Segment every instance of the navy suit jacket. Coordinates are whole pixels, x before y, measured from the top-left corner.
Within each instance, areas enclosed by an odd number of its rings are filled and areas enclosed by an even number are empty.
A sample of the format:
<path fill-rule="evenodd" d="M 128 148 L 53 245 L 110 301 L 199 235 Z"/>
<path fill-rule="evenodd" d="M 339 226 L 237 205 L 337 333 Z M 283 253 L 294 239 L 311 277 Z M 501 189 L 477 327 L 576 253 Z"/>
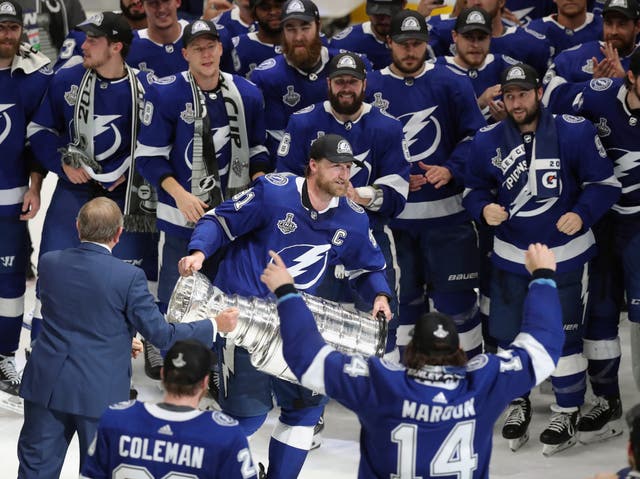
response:
<path fill-rule="evenodd" d="M 24 372 L 20 393 L 23 398 L 53 410 L 90 417 L 99 417 L 109 404 L 129 399 L 131 372 L 131 340 L 137 330 L 156 347 L 169 348 L 176 340 L 194 338 L 211 347 L 215 333 L 213 325 L 208 319 L 191 323 L 170 324 L 165 321 L 148 289 L 144 271 L 112 256 L 106 248 L 93 243 L 82 243 L 79 247 L 45 253 L 39 260 L 39 288 L 42 305 L 43 329 L 36 342 Z"/>

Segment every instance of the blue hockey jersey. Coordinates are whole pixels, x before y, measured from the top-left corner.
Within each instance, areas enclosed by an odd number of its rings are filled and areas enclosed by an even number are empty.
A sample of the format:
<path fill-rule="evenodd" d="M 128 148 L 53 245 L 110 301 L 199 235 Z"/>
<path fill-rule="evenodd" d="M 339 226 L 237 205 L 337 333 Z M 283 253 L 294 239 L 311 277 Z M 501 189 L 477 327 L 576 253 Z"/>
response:
<path fill-rule="evenodd" d="M 30 169 L 33 158 L 31 150 L 26 144 L 27 126 L 34 114 L 52 76 L 52 71 L 46 66 L 41 67 L 37 64 L 32 67 L 28 57 L 24 67 L 18 65 L 23 64 L 22 57 L 18 55 L 12 67 L 0 69 L 0 146 L 2 153 L 2 160 L 0 164 L 0 216 L 17 218 L 21 212 L 24 195 L 28 191 Z M 29 55 L 37 55 L 45 61 L 46 57 L 37 54 L 29 53 Z M 27 55 L 28 47 L 24 47 L 24 54 Z"/>
<path fill-rule="evenodd" d="M 536 69 L 542 77 L 550 64 L 553 53 L 553 48 L 545 36 L 526 27 L 506 26 L 502 36 L 491 38 L 490 53 L 505 55 L 530 65 Z M 428 42 L 437 56 L 455 55 L 455 46 L 451 33 L 455 25 L 455 19 L 449 19 L 434 25 Z"/>
<path fill-rule="evenodd" d="M 596 125 L 598 133 L 610 159 L 614 162 L 614 172 L 622 187 L 622 193 L 620 199 L 612 208 L 614 212 L 635 223 L 640 216 L 640 114 L 629 110 L 626 101 L 628 90 L 623 79 L 602 78 L 591 81 L 574 102 L 574 107 L 577 113 L 591 120 Z M 640 224 L 636 227 L 640 230 Z"/>
<path fill-rule="evenodd" d="M 180 477 L 198 479 L 245 479 L 258 477 L 245 434 L 236 420 L 219 411 L 202 411 L 183 407 L 130 401 L 112 405 L 105 412 L 99 421 L 97 434 L 90 448 L 80 477 L 84 479 L 110 479 L 114 477 L 140 477 L 159 478 Z"/>
<path fill-rule="evenodd" d="M 356 413 L 361 424 L 360 445 L 361 454 L 358 477 L 362 479 L 398 477 L 487 478 L 491 454 L 493 425 L 511 400 L 528 391 L 552 373 L 559 358 L 564 340 L 561 309 L 554 281 L 546 279 L 532 281 L 524 309 L 524 316 L 520 334 L 512 341 L 511 348 L 497 355 L 477 355 L 464 367 L 424 366 L 419 379 L 402 365 L 374 357 L 348 356 L 326 345 L 319 333 L 312 316 L 299 295 L 289 294 L 279 298 L 278 305 L 284 356 L 289 366 L 304 386 L 333 398 Z"/>
<path fill-rule="evenodd" d="M 58 57 L 54 66 L 54 71 L 56 71 L 72 57 L 83 57 L 83 55 L 81 47 L 86 38 L 86 33 L 78 30 L 71 30 L 65 39 L 60 50 Z"/>
<path fill-rule="evenodd" d="M 208 257 L 223 246 L 229 245 L 213 283 L 225 292 L 246 296 L 267 297 L 270 291 L 260 280 L 260 275 L 270 260 L 269 250 L 276 251 L 282 258 L 295 281 L 297 288 L 313 294 L 325 274 L 328 264 L 343 264 L 352 284 L 365 301 L 371 304 L 378 293 L 390 295 L 384 272 L 385 264 L 384 258 L 369 229 L 368 218 L 363 208 L 345 198 L 334 198 L 326 211 L 317 211 L 302 204 L 304 179 L 290 174 L 270 174 L 257 179 L 253 187 L 226 201 L 202 217 L 196 226 L 189 245 L 189 251 L 200 250 Z"/>
<path fill-rule="evenodd" d="M 466 76 L 470 79 L 476 96 L 480 97 L 486 89 L 500 83 L 500 78 L 502 71 L 519 61 L 505 55 L 496 55 L 489 53 L 485 59 L 484 63 L 478 68 L 466 68 L 461 66 L 456 63 L 453 56 L 437 57 L 436 64 L 445 66 L 455 73 Z M 488 122 L 491 119 L 488 105 L 481 111 Z"/>
<path fill-rule="evenodd" d="M 156 43 L 149 38 L 148 29 L 141 29 L 133 32 L 133 40 L 128 54 L 126 60 L 127 64 L 144 72 L 156 77 L 163 77 L 175 74 L 187 69 L 188 65 L 182 54 L 183 43 L 182 40 L 182 33 L 176 42 L 164 45 Z M 178 20 L 183 30 L 189 23 L 184 20 Z"/>
<path fill-rule="evenodd" d="M 533 20 L 555 13 L 556 9 L 554 0 L 507 0 L 505 5 L 523 24 L 527 24 Z"/>
<path fill-rule="evenodd" d="M 131 89 L 127 77 L 116 80 L 105 80 L 98 77 L 94 89 L 94 105 L 93 136 L 94 158 L 101 166 L 102 172 L 96 172 L 89 167 L 85 169 L 93 179 L 107 187 L 127 171 L 131 161 L 131 136 L 132 108 Z M 46 95 L 28 127 L 28 136 L 37 160 L 48 170 L 54 172 L 66 181 L 61 165 L 61 153 L 57 150 L 73 142 L 74 107 L 78 100 L 79 86 L 86 71 L 82 64 L 76 64 L 72 61 L 66 64 L 54 75 Z M 147 90 L 151 88 L 146 82 L 146 76 L 141 71 L 137 75 L 142 87 Z"/>
<path fill-rule="evenodd" d="M 405 229 L 417 228 L 416 221 L 420 222 L 422 226 L 442 224 L 449 224 L 469 219 L 461 204 L 463 185 L 463 175 L 470 140 L 478 129 L 486 124 L 477 103 L 473 88 L 468 78 L 452 72 L 448 68 L 426 62 L 424 70 L 418 77 L 407 79 L 396 75 L 388 68 L 368 74 L 367 93 L 368 101 L 401 121 L 409 152 L 412 174 L 424 174 L 417 164 L 420 160 L 427 164 L 446 166 L 454 177 L 448 184 L 438 189 L 429 184 L 424 185 L 420 190 L 409 193 L 406 206 L 402 212 L 392 223 L 393 227 Z"/>
<path fill-rule="evenodd" d="M 250 78 L 264 93 L 267 130 L 268 135 L 266 145 L 271 155 L 274 166 L 278 146 L 290 116 L 296 111 L 312 104 L 324 101 L 327 97 L 327 84 L 326 79 L 328 75 L 327 66 L 333 56 L 340 52 L 322 47 L 320 64 L 312 73 L 303 72 L 288 63 L 283 54 L 266 60 L 255 68 L 251 74 Z M 364 58 L 368 70 L 370 70 L 370 63 Z"/>
<path fill-rule="evenodd" d="M 291 116 L 278 151 L 277 172 L 291 172 L 302 177 L 309 158 L 311 143 L 321 135 L 332 133 L 340 135 L 347 139 L 352 147 L 355 158 L 363 162 L 365 168 L 352 164 L 350 181 L 354 187 L 374 185 L 382 189 L 384 195 L 381 208 L 376 213 L 368 211 L 372 225 L 379 223 L 384 224 L 401 212 L 405 205 L 408 192 L 409 164 L 405 154 L 406 148 L 401 123 L 369 104 L 364 104 L 362 115 L 356 121 L 343 123 L 333 115 L 329 101 L 325 101 L 299 111 Z"/>
<path fill-rule="evenodd" d="M 252 32 L 246 34 L 237 36 L 232 39 L 233 48 L 231 53 L 233 68 L 236 74 L 249 77 L 253 70 L 264 61 L 281 54 L 281 48 L 280 44 L 274 45 L 264 43 L 259 40 L 256 32 Z"/>
<path fill-rule="evenodd" d="M 391 62 L 391 54 L 385 41 L 377 39 L 372 29 L 371 22 L 368 21 L 361 24 L 350 26 L 333 36 L 330 43 L 331 48 L 354 52 L 366 56 L 372 65 L 373 69 L 378 70 L 388 66 Z"/>
<path fill-rule="evenodd" d="M 157 224 L 159 229 L 178 236 L 189 238 L 193 230 L 177 207 L 173 198 L 159 185 L 167 176 L 171 176 L 187 190 L 191 192 L 191 183 L 194 128 L 194 113 L 193 96 L 186 72 L 182 72 L 171 82 L 167 80 L 147 96 L 147 108 L 153 112 L 140 127 L 136 152 L 136 168 L 158 191 Z M 247 132 L 250 161 L 254 165 L 263 164 L 265 169 L 269 162 L 267 152 L 264 146 L 265 134 L 263 102 L 261 92 L 246 79 L 225 73 L 225 78 L 235 84 L 242 98 Z M 209 117 L 218 170 L 224 193 L 226 189 L 231 155 L 231 141 L 235 141 L 229 125 L 228 115 L 222 94 L 218 93 L 213 95 L 205 94 L 206 105 Z"/>
<path fill-rule="evenodd" d="M 603 23 L 602 16 L 588 13 L 584 24 L 574 30 L 568 29 L 561 25 L 556 20 L 557 15 L 549 15 L 542 18 L 531 21 L 528 26 L 530 30 L 535 31 L 545 36 L 553 47 L 556 57 L 560 52 L 580 44 L 598 40 L 602 37 Z"/>
<path fill-rule="evenodd" d="M 542 102 L 554 113 L 573 113 L 572 101 L 586 87 L 588 82 L 593 78 L 593 56 L 599 63 L 604 57 L 601 48 L 605 43 L 598 41 L 593 41 L 568 49 L 557 56 L 545 75 L 543 79 L 545 90 Z M 629 69 L 630 56 L 620 58 L 621 63 L 625 70 Z"/>
<path fill-rule="evenodd" d="M 240 17 L 240 12 L 238 7 L 234 5 L 231 9 L 221 13 L 220 15 L 213 19 L 217 26 L 221 26 L 228 30 L 231 38 L 253 32 L 257 31 L 257 23 L 246 24 Z"/>
<path fill-rule="evenodd" d="M 518 274 L 527 275 L 524 265 L 524 253 L 531 243 L 539 242 L 553 248 L 557 261 L 557 272 L 568 272 L 580 267 L 595 255 L 595 241 L 590 227 L 606 213 L 619 197 L 620 185 L 613 175 L 613 168 L 596 134 L 595 127 L 583 118 L 566 115 L 553 117 L 548 112 L 543 111 L 551 125 L 555 127 L 557 145 L 547 145 L 549 155 L 557 153 L 557 157 L 538 155 L 537 142 L 551 142 L 551 138 L 541 139 L 539 129 L 533 142 L 534 159 L 529 162 L 523 145 L 510 145 L 507 141 L 509 119 L 481 129 L 474 138 L 469 154 L 471 158 L 463 204 L 476 220 L 483 221 L 482 209 L 491 202 L 502 205 L 509 214 L 509 218 L 494 229 L 495 234 L 492 261 L 498 268 Z M 582 229 L 571 237 L 557 230 L 556 224 L 559 218 L 569 211 L 579 215 L 583 223 Z"/>

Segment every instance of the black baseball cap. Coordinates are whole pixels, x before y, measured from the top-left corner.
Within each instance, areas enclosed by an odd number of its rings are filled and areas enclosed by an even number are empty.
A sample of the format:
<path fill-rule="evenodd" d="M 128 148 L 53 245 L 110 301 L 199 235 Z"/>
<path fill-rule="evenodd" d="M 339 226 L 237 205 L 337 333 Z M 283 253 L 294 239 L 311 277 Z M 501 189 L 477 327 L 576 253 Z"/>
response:
<path fill-rule="evenodd" d="M 91 16 L 74 28 L 77 30 L 84 31 L 88 36 L 100 37 L 104 36 L 112 41 L 121 42 L 125 44 L 131 44 L 133 38 L 133 34 L 131 28 L 128 23 L 122 15 L 110 11 L 106 11 Z"/>
<path fill-rule="evenodd" d="M 403 0 L 366 0 L 366 15 L 386 15 L 393 16 L 403 8 Z"/>
<path fill-rule="evenodd" d="M 315 3 L 310 0 L 288 0 L 283 7 L 281 19 L 281 24 L 290 19 L 297 19 L 311 23 L 319 21 L 320 17 L 319 11 Z"/>
<path fill-rule="evenodd" d="M 7 0 L 0 2 L 0 22 L 10 22 L 17 23 L 23 25 L 23 16 L 22 9 L 21 5 L 16 2 L 12 0 Z"/>
<path fill-rule="evenodd" d="M 412 39 L 428 42 L 428 31 L 425 19 L 422 15 L 415 11 L 411 10 L 401 10 L 392 17 L 389 35 L 394 42 L 401 42 Z"/>
<path fill-rule="evenodd" d="M 252 10 L 256 8 L 259 5 L 265 2 L 267 0 L 249 0 L 249 8 Z M 274 0 L 276 4 L 277 3 L 281 3 L 280 4 L 284 3 L 285 0 Z"/>
<path fill-rule="evenodd" d="M 165 356 L 163 364 L 164 372 L 164 381 L 172 384 L 187 385 L 191 385 L 195 384 L 204 378 L 210 372 L 215 361 L 213 352 L 203 344 L 196 340 L 181 340 L 174 343 Z"/>
<path fill-rule="evenodd" d="M 341 136 L 336 134 L 326 134 L 317 139 L 312 143 L 310 151 L 310 158 L 318 160 L 323 158 L 335 163 L 346 163 L 351 162 L 356 164 L 361 167 L 364 167 L 364 163 L 354 157 L 352 148 L 348 141 Z"/>
<path fill-rule="evenodd" d="M 636 20 L 640 17 L 640 8 L 636 0 L 607 0 L 603 7 L 602 14 L 603 16 L 611 12 L 615 12 L 619 13 L 625 17 L 629 19 Z"/>
<path fill-rule="evenodd" d="M 215 24 L 213 21 L 201 20 L 196 20 L 185 27 L 182 36 L 183 45 L 185 48 L 195 39 L 202 36 L 208 36 L 214 39 L 219 39 L 219 34 Z"/>
<path fill-rule="evenodd" d="M 539 77 L 537 71 L 529 65 L 520 62 L 519 64 L 513 65 L 504 70 L 501 75 L 501 85 L 503 92 L 506 87 L 513 85 L 518 86 L 526 90 L 535 89 L 539 87 L 540 85 Z"/>
<path fill-rule="evenodd" d="M 457 33 L 461 34 L 473 31 L 480 31 L 488 34 L 492 34 L 492 23 L 491 18 L 485 10 L 477 7 L 471 7 L 463 10 L 457 18 L 454 29 Z"/>
<path fill-rule="evenodd" d="M 460 348 L 459 337 L 455 323 L 451 317 L 441 313 L 435 312 L 430 312 L 422 315 L 418 320 L 413 331 L 413 337 L 412 341 L 415 350 L 426 355 L 449 355 L 454 353 Z"/>
<path fill-rule="evenodd" d="M 364 63 L 358 54 L 350 52 L 343 52 L 333 57 L 329 63 L 328 68 L 328 74 L 329 78 L 341 75 L 350 75 L 364 81 L 366 77 L 366 69 Z"/>

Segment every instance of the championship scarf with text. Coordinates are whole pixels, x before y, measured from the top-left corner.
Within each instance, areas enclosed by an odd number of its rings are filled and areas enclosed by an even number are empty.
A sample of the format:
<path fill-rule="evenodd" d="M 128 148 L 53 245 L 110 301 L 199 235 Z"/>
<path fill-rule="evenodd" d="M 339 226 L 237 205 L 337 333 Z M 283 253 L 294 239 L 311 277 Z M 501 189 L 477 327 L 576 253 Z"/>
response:
<path fill-rule="evenodd" d="M 194 139 L 193 143 L 191 192 L 205 202 L 212 208 L 221 203 L 224 199 L 220 182 L 217 160 L 210 129 L 210 123 L 207 113 L 204 94 L 195 81 L 190 72 L 187 76 L 191 87 L 194 107 Z M 227 199 L 246 189 L 250 185 L 249 168 L 249 147 L 245 116 L 241 95 L 234 83 L 232 75 L 220 71 L 219 88 L 224 102 L 229 124 L 231 139 L 231 154 L 226 192 Z"/>
<path fill-rule="evenodd" d="M 508 212 L 511 217 L 518 213 L 530 200 L 541 201 L 551 198 L 557 198 L 560 194 L 560 181 L 559 177 L 561 165 L 558 141 L 554 115 L 541 107 L 536 130 L 531 149 L 531 158 L 528 162 L 527 149 L 524 144 L 522 134 L 515 123 L 509 117 L 504 122 L 504 128 L 503 141 L 498 150 L 507 154 L 506 158 L 499 157 L 493 160 L 499 162 L 505 178 L 503 182 L 509 184 L 510 188 L 503 188 L 509 198 Z M 515 174 L 517 170 L 525 168 L 516 179 L 509 183 L 509 178 Z"/>

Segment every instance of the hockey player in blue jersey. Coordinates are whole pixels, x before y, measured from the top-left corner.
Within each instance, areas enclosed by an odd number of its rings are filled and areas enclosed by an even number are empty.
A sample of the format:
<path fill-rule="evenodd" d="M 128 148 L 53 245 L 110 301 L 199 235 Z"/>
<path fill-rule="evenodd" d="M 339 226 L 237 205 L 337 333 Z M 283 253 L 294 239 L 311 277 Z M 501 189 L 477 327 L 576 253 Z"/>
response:
<path fill-rule="evenodd" d="M 250 4 L 252 13 L 258 26 L 256 31 L 237 36 L 232 39 L 233 47 L 231 54 L 235 73 L 249 77 L 254 68 L 266 60 L 282 53 L 281 48 L 282 28 L 281 23 L 282 7 L 285 0 L 251 0 Z"/>
<path fill-rule="evenodd" d="M 328 395 L 356 413 L 361 425 L 359 479 L 432 477 L 481 479 L 488 477 L 494 424 L 509 400 L 542 382 L 553 370 L 558 360 L 564 337 L 558 293 L 553 279 L 555 267 L 553 252 L 543 245 L 530 245 L 524 261 L 531 274 L 524 309 L 524 318 L 518 334 L 505 351 L 495 355 L 479 355 L 469 361 L 461 349 L 454 319 L 441 313 L 426 313 L 419 318 L 401 364 L 374 357 L 348 356 L 328 346 L 319 333 L 312 316 L 296 289 L 291 277 L 279 256 L 271 252 L 274 261 L 266 267 L 261 278 L 277 296 L 284 356 L 290 368 L 303 385 Z"/>
<path fill-rule="evenodd" d="M 162 382 L 165 393 L 162 402 L 156 404 L 133 401 L 118 403 L 110 406 L 100 419 L 97 432 L 80 475 L 80 479 L 110 479 L 114 477 L 187 477 L 195 479 L 248 479 L 257 477 L 257 469 L 253 461 L 246 436 L 237 421 L 219 411 L 198 411 L 199 400 L 206 394 L 213 355 L 210 349 L 195 340 L 176 341 L 166 354 L 162 371 Z"/>
<path fill-rule="evenodd" d="M 529 29 L 545 35 L 554 49 L 554 55 L 558 55 L 562 51 L 583 43 L 600 40 L 603 22 L 601 15 L 595 15 L 587 11 L 587 0 L 555 0 L 557 7 L 557 12 L 532 21 L 528 25 Z"/>
<path fill-rule="evenodd" d="M 529 63 L 537 69 L 541 75 L 547 70 L 553 53 L 553 49 L 546 38 L 542 35 L 526 28 L 507 24 L 503 21 L 501 14 L 505 0 L 469 0 L 468 7 L 479 7 L 487 11 L 492 19 L 492 30 L 491 53 L 507 55 L 520 61 Z M 431 32 L 430 44 L 437 56 L 453 54 L 452 47 L 454 46 L 451 33 L 455 24 L 455 20 L 448 20 L 435 25 Z"/>
<path fill-rule="evenodd" d="M 437 57 L 436 64 L 444 65 L 454 72 L 467 76 L 471 81 L 475 93 L 478 99 L 478 104 L 487 120 L 499 121 L 506 117 L 503 104 L 500 98 L 500 86 L 499 82 L 501 71 L 518 61 L 507 56 L 490 53 L 491 35 L 491 19 L 488 13 L 480 8 L 474 7 L 462 11 L 456 19 L 454 30 L 452 33 L 454 42 L 456 47 L 454 56 Z"/>
<path fill-rule="evenodd" d="M 640 6 L 636 0 L 607 0 L 603 9 L 603 41 L 588 42 L 567 50 L 556 57 L 543 79 L 545 88 L 543 103 L 554 113 L 572 113 L 572 101 L 582 90 L 590 80 L 601 78 L 624 78 L 629 64 L 629 59 L 636 47 L 636 38 L 640 31 Z"/>
<path fill-rule="evenodd" d="M 640 189 L 640 168 L 635 163 L 640 154 L 640 142 L 638 138 L 640 111 L 640 50 L 636 50 L 631 57 L 629 70 L 625 80 L 604 78 L 592 81 L 573 102 L 577 113 L 586 117 L 597 125 L 599 136 L 613 164 L 616 176 L 622 185 L 622 195 L 610 212 L 594 230 L 600 253 L 593 263 L 591 304 L 584 344 L 584 355 L 589 361 L 589 373 L 593 391 L 597 398 L 595 407 L 581 418 L 578 427 L 581 442 L 592 442 L 602 440 L 622 433 L 621 407 L 618 374 L 621 352 L 618 331 L 618 324 L 625 291 L 628 305 L 628 317 L 632 329 L 640 329 L 640 285 L 638 245 L 640 241 Z M 640 368 L 640 352 L 632 339 L 631 361 L 634 372 Z M 636 384 L 640 384 L 639 378 L 636 374 Z"/>
<path fill-rule="evenodd" d="M 253 70 L 250 78 L 264 93 L 267 130 L 268 135 L 266 145 L 271 155 L 274 168 L 277 149 L 290 115 L 295 111 L 326 99 L 326 90 L 327 64 L 337 52 L 323 47 L 320 35 L 320 18 L 317 6 L 310 0 L 288 0 L 283 7 L 281 24 L 283 29 L 282 44 L 283 54 L 266 60 Z"/>
<path fill-rule="evenodd" d="M 563 310 L 563 320 L 566 336 L 560 361 L 551 378 L 556 398 L 550 423 L 539 436 L 546 456 L 576 444 L 576 427 L 586 388 L 585 380 L 586 362 L 582 355 L 583 328 L 588 298 L 588 263 L 595 253 L 595 243 L 591 226 L 604 215 L 619 197 L 620 185 L 613 174 L 613 168 L 592 124 L 583 118 L 568 115 L 555 117 L 540 105 L 542 90 L 537 72 L 530 65 L 518 64 L 504 71 L 501 82 L 504 102 L 509 116 L 506 120 L 482 129 L 475 135 L 469 155 L 471 160 L 466 178 L 466 188 L 463 203 L 476 220 L 495 227 L 489 331 L 503 348 L 517 335 L 522 317 L 522 307 L 528 283 L 521 255 L 531 240 L 543 242 L 553 249 L 558 259 L 557 283 Z M 514 450 L 521 446 L 528 438 L 527 428 L 531 417 L 531 406 L 527 396 L 515 401 L 502 431 Z"/>
<path fill-rule="evenodd" d="M 54 75 L 46 95 L 28 127 L 28 134 L 36 158 L 44 168 L 57 174 L 59 178 L 43 226 L 40 254 L 77 245 L 78 239 L 75 229 L 75 218 L 82 204 L 94 197 L 106 196 L 116 201 L 125 212 L 127 220 L 138 220 L 138 232 L 128 229 L 113 253 L 118 257 L 144 268 L 148 278 L 155 278 L 157 267 L 154 235 L 148 232 L 154 220 L 154 212 L 138 194 L 137 187 L 142 185 L 143 180 L 129 170 L 134 150 L 142 95 L 149 86 L 144 75 L 125 65 L 124 60 L 132 35 L 130 27 L 122 17 L 112 12 L 103 12 L 92 17 L 78 27 L 88 33 L 83 48 L 84 58 L 82 64 L 68 64 Z M 39 324 L 35 320 L 32 334 L 37 334 Z M 35 319 L 41 317 L 36 310 Z"/>
<path fill-rule="evenodd" d="M 407 2 L 406 0 L 366 0 L 366 12 L 370 20 L 361 24 L 350 26 L 333 37 L 330 44 L 332 48 L 354 52 L 364 55 L 369 59 L 374 69 L 381 69 L 389 65 L 391 57 L 386 40 L 389 31 L 392 16 L 404 8 Z"/>
<path fill-rule="evenodd" d="M 216 206 L 224 200 L 249 187 L 251 180 L 268 169 L 269 161 L 266 149 L 263 145 L 265 137 L 263 102 L 261 92 L 247 80 L 221 71 L 219 63 L 222 49 L 215 24 L 210 21 L 197 20 L 185 28 L 183 39 L 185 46 L 182 50 L 190 69 L 176 75 L 172 82 L 167 80 L 148 96 L 145 105 L 146 116 L 142 122 L 135 157 L 136 167 L 158 192 L 157 224 L 162 236 L 162 256 L 158 292 L 161 309 L 165 311 L 178 276 L 177 261 L 189 252 L 187 246 L 195 224 L 207 210 Z"/>
<path fill-rule="evenodd" d="M 233 6 L 212 19 L 215 23 L 227 29 L 230 33 L 231 37 L 235 37 L 256 31 L 257 25 L 252 14 L 251 0 L 234 0 Z"/>
<path fill-rule="evenodd" d="M 40 191 L 43 176 L 34 163 L 32 154 L 26 142 L 26 127 L 37 108 L 53 73 L 47 66 L 50 60 L 42 54 L 31 51 L 28 45 L 21 44 L 23 25 L 22 8 L 13 0 L 5 0 L 0 3 L 0 102 L 2 111 L 0 141 L 3 159 L 0 163 L 0 226 L 2 233 L 0 245 L 0 406 L 18 394 L 20 379 L 15 367 L 14 355 L 18 347 L 24 309 L 25 278 L 24 271 L 29 262 L 27 221 L 35 216 L 40 207 Z"/>
<path fill-rule="evenodd" d="M 179 266 L 182 275 L 201 268 L 203 260 L 228 244 L 227 250 L 220 264 L 214 284 L 224 292 L 248 296 L 265 297 L 270 294 L 268 288 L 259 280 L 264 266 L 270 259 L 268 250 L 277 250 L 288 266 L 299 289 L 314 294 L 330 264 L 343 263 L 352 284 L 363 299 L 373 305 L 371 314 L 383 313 L 389 320 L 391 316 L 388 299 L 391 293 L 384 274 L 385 261 L 370 232 L 368 218 L 365 209 L 346 198 L 352 164 L 364 165 L 354 157 L 350 144 L 337 134 L 327 134 L 316 140 L 312 147 L 304 178 L 288 174 L 270 174 L 258 179 L 254 186 L 220 205 L 203 216 L 197 225 L 189 245 L 190 255 L 180 260 Z M 270 442 L 268 479 L 297 478 L 312 442 L 313 431 L 326 402 L 325 397 L 302 387 L 267 375 L 258 371 L 250 364 L 248 351 L 228 343 L 219 350 L 221 372 L 219 404 L 224 412 L 239 420 L 248 435 L 260 427 L 272 405 L 274 392 L 281 412 Z"/>
<path fill-rule="evenodd" d="M 388 68 L 368 74 L 367 97 L 372 103 L 401 121 L 408 147 L 411 166 L 407 202 L 402 212 L 391 222 L 400 270 L 399 322 L 397 340 L 399 346 L 405 346 L 410 340 L 408 333 L 432 300 L 436 310 L 454 317 L 459 327 L 463 347 L 470 357 L 481 351 L 482 339 L 476 292 L 479 260 L 476 231 L 462 204 L 463 178 L 469 142 L 477 130 L 486 124 L 478 107 L 470 80 L 440 65 L 425 62 L 427 47 L 427 30 L 421 15 L 411 10 L 403 10 L 393 17 L 389 43 L 394 61 Z"/>
<path fill-rule="evenodd" d="M 387 279 L 391 289 L 396 291 L 398 274 L 395 246 L 388 224 L 390 220 L 398 215 L 404 208 L 408 191 L 409 166 L 401 123 L 364 101 L 366 82 L 366 72 L 364 63 L 356 53 L 346 52 L 333 57 L 328 68 L 328 100 L 311 106 L 297 112 L 291 116 L 278 151 L 277 172 L 291 172 L 302 177 L 312 142 L 321 135 L 329 133 L 339 134 L 349 141 L 354 151 L 354 157 L 364 163 L 364 168 L 355 166 L 350 174 L 350 185 L 347 196 L 367 211 L 373 235 L 385 258 Z M 344 268 L 341 264 L 331 268 L 317 294 L 332 300 L 353 303 L 361 310 L 368 311 L 372 305 L 361 300 L 349 290 L 348 279 L 343 277 Z M 387 352 L 395 349 L 395 330 L 397 326 L 397 291 L 391 301 L 394 319 L 389 325 Z"/>
<path fill-rule="evenodd" d="M 532 20 L 541 18 L 554 13 L 556 0 L 506 0 L 505 5 L 520 22 L 521 24 L 525 25 L 529 24 Z"/>
<path fill-rule="evenodd" d="M 53 69 L 56 71 L 73 56 L 82 57 L 82 51 L 81 47 L 86 37 L 83 31 L 71 30 L 62 44 L 60 51 Z M 133 30 L 139 30 L 147 27 L 146 14 L 141 0 L 120 0 L 120 11 Z"/>

